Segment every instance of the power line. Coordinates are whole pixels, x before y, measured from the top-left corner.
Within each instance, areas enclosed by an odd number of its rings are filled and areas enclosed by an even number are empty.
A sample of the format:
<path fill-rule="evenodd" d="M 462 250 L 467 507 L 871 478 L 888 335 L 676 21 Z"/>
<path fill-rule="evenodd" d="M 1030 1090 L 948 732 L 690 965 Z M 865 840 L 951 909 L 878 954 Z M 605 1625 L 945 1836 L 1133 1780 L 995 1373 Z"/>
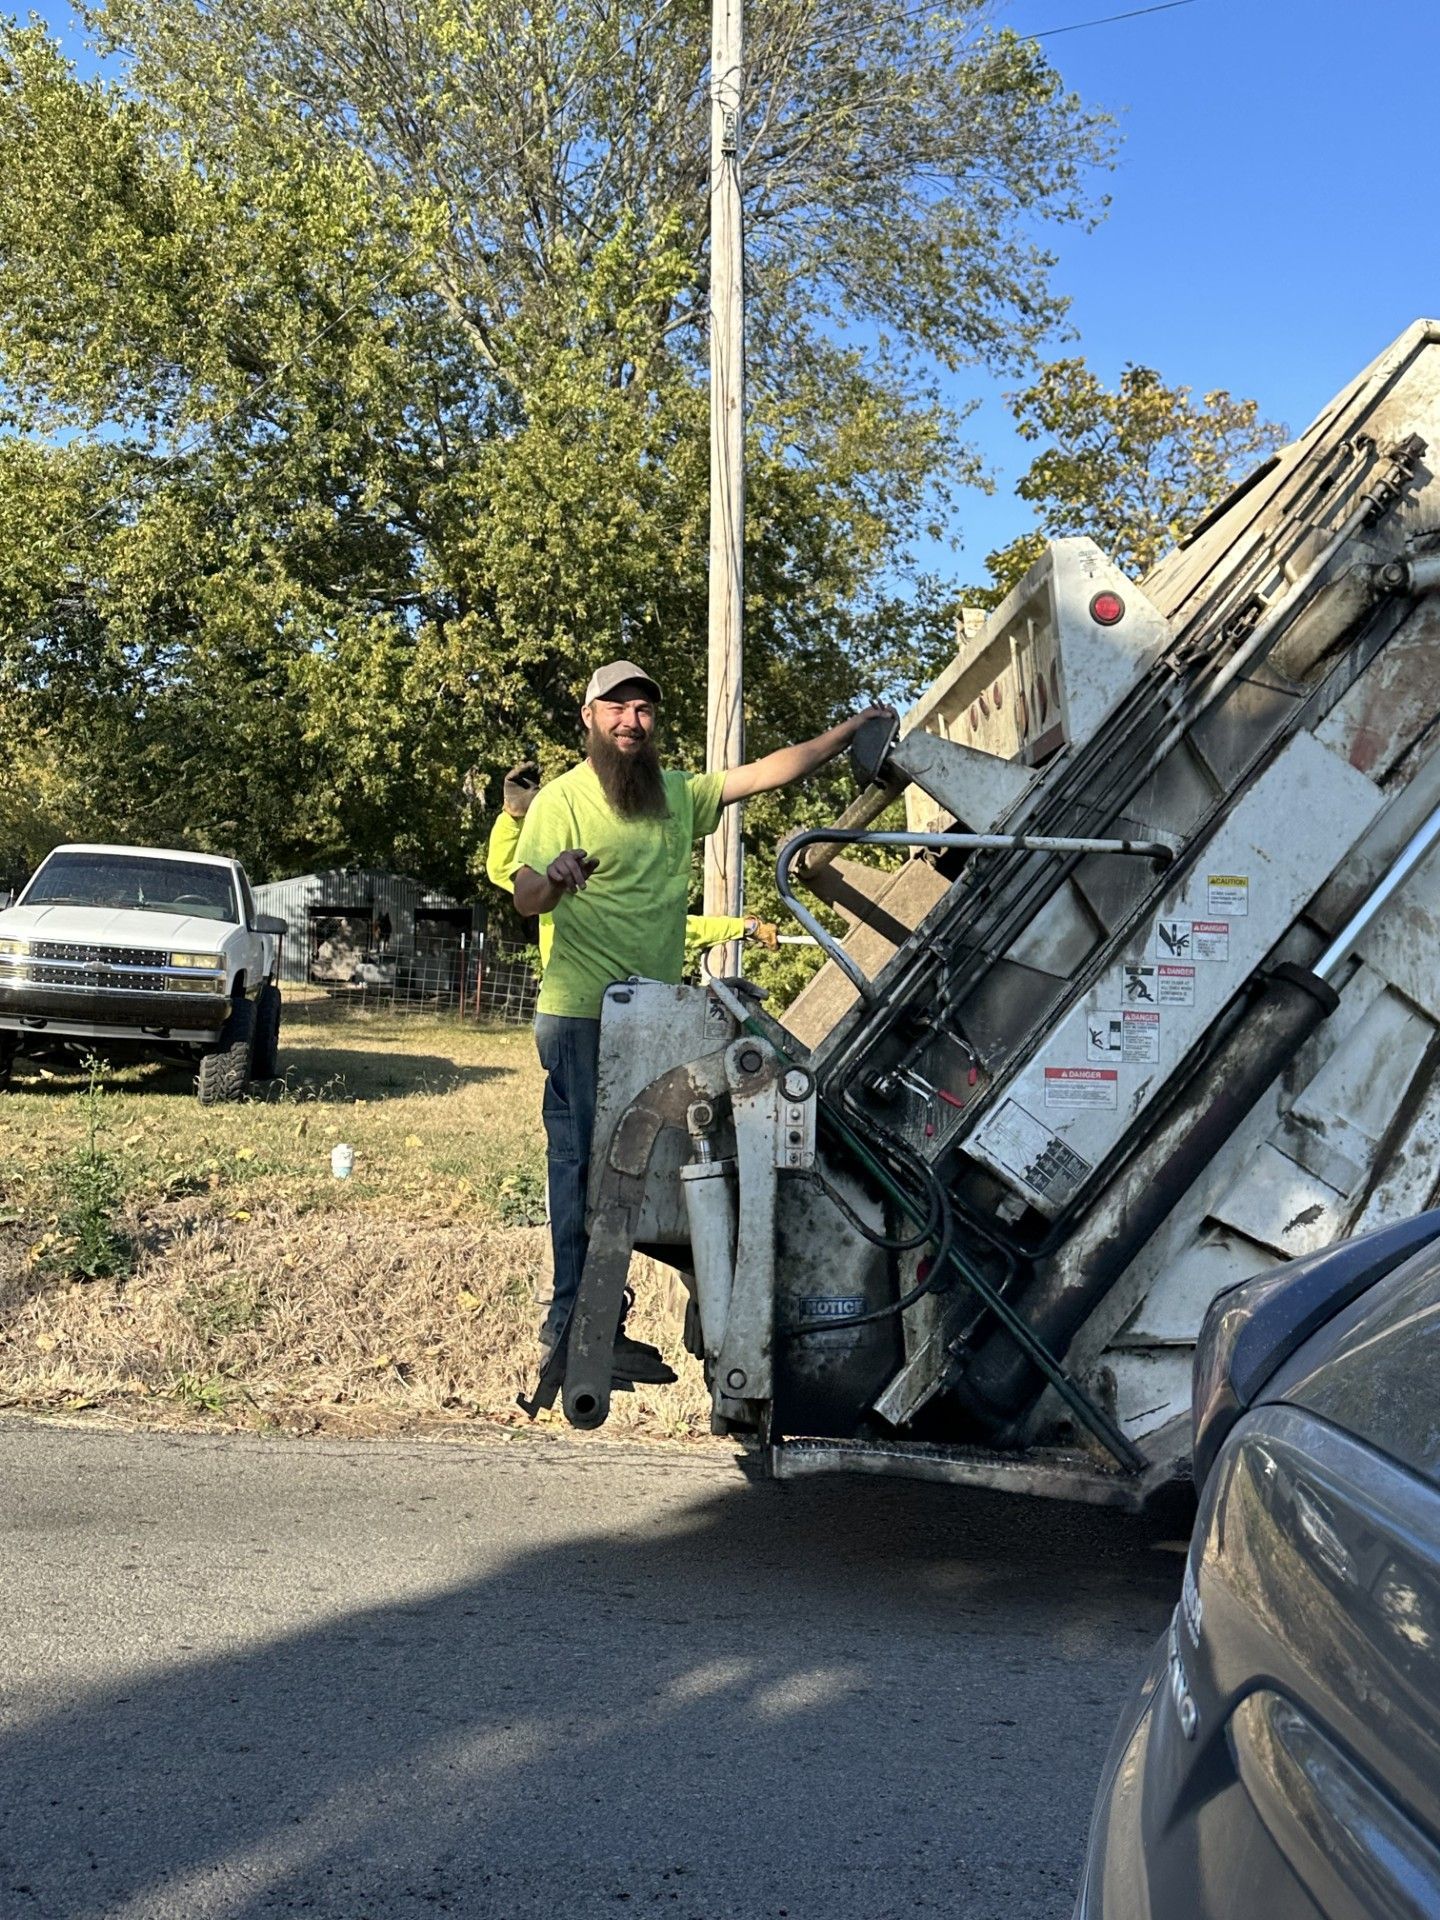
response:
<path fill-rule="evenodd" d="M 1023 39 L 1038 40 L 1156 13 L 1194 4 L 1196 0 L 1159 0 L 1159 3 L 1111 15 L 1039 32 L 1022 34 Z"/>

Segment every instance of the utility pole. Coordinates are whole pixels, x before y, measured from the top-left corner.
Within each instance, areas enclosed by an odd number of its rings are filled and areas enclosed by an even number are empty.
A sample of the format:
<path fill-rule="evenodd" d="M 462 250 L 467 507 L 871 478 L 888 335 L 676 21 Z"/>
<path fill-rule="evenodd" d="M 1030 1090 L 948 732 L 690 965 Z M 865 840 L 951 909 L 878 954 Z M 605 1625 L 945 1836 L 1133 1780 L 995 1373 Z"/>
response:
<path fill-rule="evenodd" d="M 712 0 L 710 230 L 711 240 L 710 339 L 710 530 L 708 596 L 708 675 L 707 770 L 740 765 L 744 756 L 743 719 L 744 348 L 743 247 L 740 154 L 743 65 L 743 0 Z M 742 912 L 743 878 L 740 805 L 726 808 L 719 829 L 706 843 L 704 905 L 708 914 L 738 915 Z M 740 942 L 726 945 L 724 972 L 740 972 Z"/>

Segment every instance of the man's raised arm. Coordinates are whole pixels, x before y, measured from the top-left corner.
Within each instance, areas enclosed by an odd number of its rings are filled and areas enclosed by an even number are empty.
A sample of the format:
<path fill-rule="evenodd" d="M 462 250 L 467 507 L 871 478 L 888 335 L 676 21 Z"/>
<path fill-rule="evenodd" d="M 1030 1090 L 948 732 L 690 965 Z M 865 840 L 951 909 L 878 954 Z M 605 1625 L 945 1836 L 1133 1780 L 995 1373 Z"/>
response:
<path fill-rule="evenodd" d="M 726 804 L 787 786 L 801 779 L 839 754 L 867 721 L 880 716 L 894 718 L 894 708 L 876 703 L 810 740 L 779 749 L 756 761 L 726 771 L 722 791 L 722 802 Z M 516 899 L 519 905 L 519 877 L 517 873 Z"/>
<path fill-rule="evenodd" d="M 518 913 L 525 918 L 552 912 L 562 897 L 583 890 L 597 863 L 581 849 L 567 849 L 555 857 L 542 876 L 524 864 L 516 869 L 514 875 L 514 901 Z"/>

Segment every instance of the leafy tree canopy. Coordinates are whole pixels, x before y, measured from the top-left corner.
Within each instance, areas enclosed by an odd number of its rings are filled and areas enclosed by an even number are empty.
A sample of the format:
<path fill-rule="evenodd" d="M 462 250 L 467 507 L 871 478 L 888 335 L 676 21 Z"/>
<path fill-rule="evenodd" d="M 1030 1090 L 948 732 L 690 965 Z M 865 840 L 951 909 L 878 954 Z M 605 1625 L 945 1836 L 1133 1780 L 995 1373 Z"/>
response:
<path fill-rule="evenodd" d="M 1186 386 L 1167 387 L 1153 368 L 1127 364 L 1115 392 L 1108 391 L 1080 357 L 1045 365 L 1034 383 L 1009 399 L 1023 440 L 1044 445 L 1016 486 L 1017 494 L 1037 508 L 1037 527 L 986 558 L 994 585 L 976 597 L 993 606 L 1004 597 L 1040 555 L 1047 539 L 1088 535 L 1131 576 L 1142 577 L 1183 533 L 1226 495 L 1244 468 L 1284 442 L 1284 428 L 1261 419 L 1256 401 L 1235 399 L 1224 389 L 1206 392 L 1197 403 Z"/>
<path fill-rule="evenodd" d="M 110 0 L 85 16 L 117 79 L 80 80 L 40 26 L 0 28 L 0 699 L 42 777 L 0 776 L 0 854 L 36 854 L 56 830 L 234 848 L 260 877 L 350 859 L 462 883 L 484 833 L 460 780 L 536 749 L 552 772 L 574 755 L 576 696 L 593 662 L 622 651 L 652 662 L 667 684 L 671 749 L 693 758 L 702 738 L 707 530 L 708 0 L 540 0 Z M 815 730 L 853 700 L 867 667 L 894 657 L 904 617 L 885 593 L 948 492 L 979 475 L 935 376 L 966 361 L 1023 373 L 1063 310 L 1040 233 L 1097 213 L 1088 182 L 1109 151 L 1108 124 L 1067 92 L 1036 46 L 995 28 L 979 0 L 932 10 L 901 0 L 769 0 L 750 9 L 744 156 L 751 289 L 747 659 L 751 749 Z"/>

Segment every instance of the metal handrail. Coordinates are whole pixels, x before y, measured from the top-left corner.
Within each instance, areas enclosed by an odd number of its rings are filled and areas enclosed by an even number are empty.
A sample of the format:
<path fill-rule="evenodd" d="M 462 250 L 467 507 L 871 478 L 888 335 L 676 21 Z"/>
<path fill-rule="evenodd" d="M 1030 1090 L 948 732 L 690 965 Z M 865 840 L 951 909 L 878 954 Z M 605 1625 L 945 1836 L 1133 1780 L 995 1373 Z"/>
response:
<path fill-rule="evenodd" d="M 846 844 L 970 851 L 1030 851 L 1060 855 L 1114 854 L 1148 858 L 1160 865 L 1169 865 L 1176 856 L 1176 848 L 1163 842 L 1007 834 L 931 833 L 851 830 L 836 827 L 809 829 L 797 835 L 781 847 L 776 866 L 777 889 L 787 908 L 849 979 L 865 1002 L 873 1000 L 874 986 L 843 947 L 799 901 L 790 887 L 790 868 L 800 851 L 815 844 Z"/>

